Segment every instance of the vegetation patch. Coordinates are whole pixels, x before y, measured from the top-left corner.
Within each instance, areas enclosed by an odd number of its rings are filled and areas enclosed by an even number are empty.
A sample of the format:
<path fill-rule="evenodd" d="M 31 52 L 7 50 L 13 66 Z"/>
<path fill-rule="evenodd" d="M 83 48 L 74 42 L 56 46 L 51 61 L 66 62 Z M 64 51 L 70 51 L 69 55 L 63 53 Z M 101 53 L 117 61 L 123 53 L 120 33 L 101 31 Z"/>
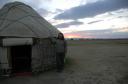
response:
<path fill-rule="evenodd" d="M 73 65 L 74 65 L 75 62 L 74 59 L 67 56 L 65 59 L 65 67 L 69 67 Z"/>

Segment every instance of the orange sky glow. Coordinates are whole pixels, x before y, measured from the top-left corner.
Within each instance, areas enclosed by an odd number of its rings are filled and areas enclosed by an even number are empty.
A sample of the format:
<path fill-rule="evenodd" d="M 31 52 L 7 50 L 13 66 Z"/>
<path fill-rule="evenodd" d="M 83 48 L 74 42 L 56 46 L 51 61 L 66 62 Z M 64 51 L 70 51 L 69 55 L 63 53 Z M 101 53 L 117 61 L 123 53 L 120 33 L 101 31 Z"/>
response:
<path fill-rule="evenodd" d="M 84 36 L 84 37 L 78 34 L 65 33 L 64 32 L 64 37 L 67 38 L 90 38 L 90 36 Z"/>
<path fill-rule="evenodd" d="M 64 37 L 67 38 L 82 38 L 82 36 L 75 34 L 64 34 Z"/>

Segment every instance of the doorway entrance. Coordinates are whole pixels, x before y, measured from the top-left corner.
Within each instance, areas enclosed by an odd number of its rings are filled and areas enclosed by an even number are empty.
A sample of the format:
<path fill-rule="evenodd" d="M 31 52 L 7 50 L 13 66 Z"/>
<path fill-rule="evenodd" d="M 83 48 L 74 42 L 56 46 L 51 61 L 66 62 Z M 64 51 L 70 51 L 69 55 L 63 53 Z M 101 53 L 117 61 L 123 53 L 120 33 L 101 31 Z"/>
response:
<path fill-rule="evenodd" d="M 31 70 L 31 52 L 32 50 L 30 45 L 23 45 L 21 46 L 11 46 L 10 50 L 11 54 L 12 62 L 12 73 L 17 73 L 26 72 L 30 72 Z"/>

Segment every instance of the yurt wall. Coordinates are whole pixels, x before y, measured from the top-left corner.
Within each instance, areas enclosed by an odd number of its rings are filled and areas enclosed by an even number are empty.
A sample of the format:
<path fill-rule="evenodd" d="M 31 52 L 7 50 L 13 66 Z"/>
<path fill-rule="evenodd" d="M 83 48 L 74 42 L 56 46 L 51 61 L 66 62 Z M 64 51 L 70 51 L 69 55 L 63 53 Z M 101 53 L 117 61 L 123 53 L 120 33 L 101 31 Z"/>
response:
<path fill-rule="evenodd" d="M 5 73 L 9 73 L 10 68 L 9 65 L 9 58 L 7 52 L 7 48 L 5 47 L 0 47 L 0 74 Z"/>
<path fill-rule="evenodd" d="M 55 46 L 50 39 L 39 39 L 35 45 L 33 46 L 32 51 L 32 71 L 35 72 L 44 71 L 52 68 L 55 67 L 56 63 L 56 57 L 55 59 L 56 54 L 55 50 Z"/>

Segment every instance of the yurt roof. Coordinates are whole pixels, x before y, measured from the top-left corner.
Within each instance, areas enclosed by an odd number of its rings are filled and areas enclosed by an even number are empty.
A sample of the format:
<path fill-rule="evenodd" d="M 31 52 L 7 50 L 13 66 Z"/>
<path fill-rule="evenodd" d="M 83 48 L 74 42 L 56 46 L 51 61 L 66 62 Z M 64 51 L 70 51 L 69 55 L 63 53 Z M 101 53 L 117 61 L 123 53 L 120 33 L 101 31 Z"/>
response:
<path fill-rule="evenodd" d="M 49 23 L 42 17 L 33 9 L 29 6 L 24 4 L 25 3 L 17 2 L 12 2 L 14 3 L 9 3 L 4 6 L 0 11 L 0 36 L 11 37 L 29 37 L 44 38 L 53 37 L 57 37 L 58 33 L 60 33 L 60 31 Z"/>

